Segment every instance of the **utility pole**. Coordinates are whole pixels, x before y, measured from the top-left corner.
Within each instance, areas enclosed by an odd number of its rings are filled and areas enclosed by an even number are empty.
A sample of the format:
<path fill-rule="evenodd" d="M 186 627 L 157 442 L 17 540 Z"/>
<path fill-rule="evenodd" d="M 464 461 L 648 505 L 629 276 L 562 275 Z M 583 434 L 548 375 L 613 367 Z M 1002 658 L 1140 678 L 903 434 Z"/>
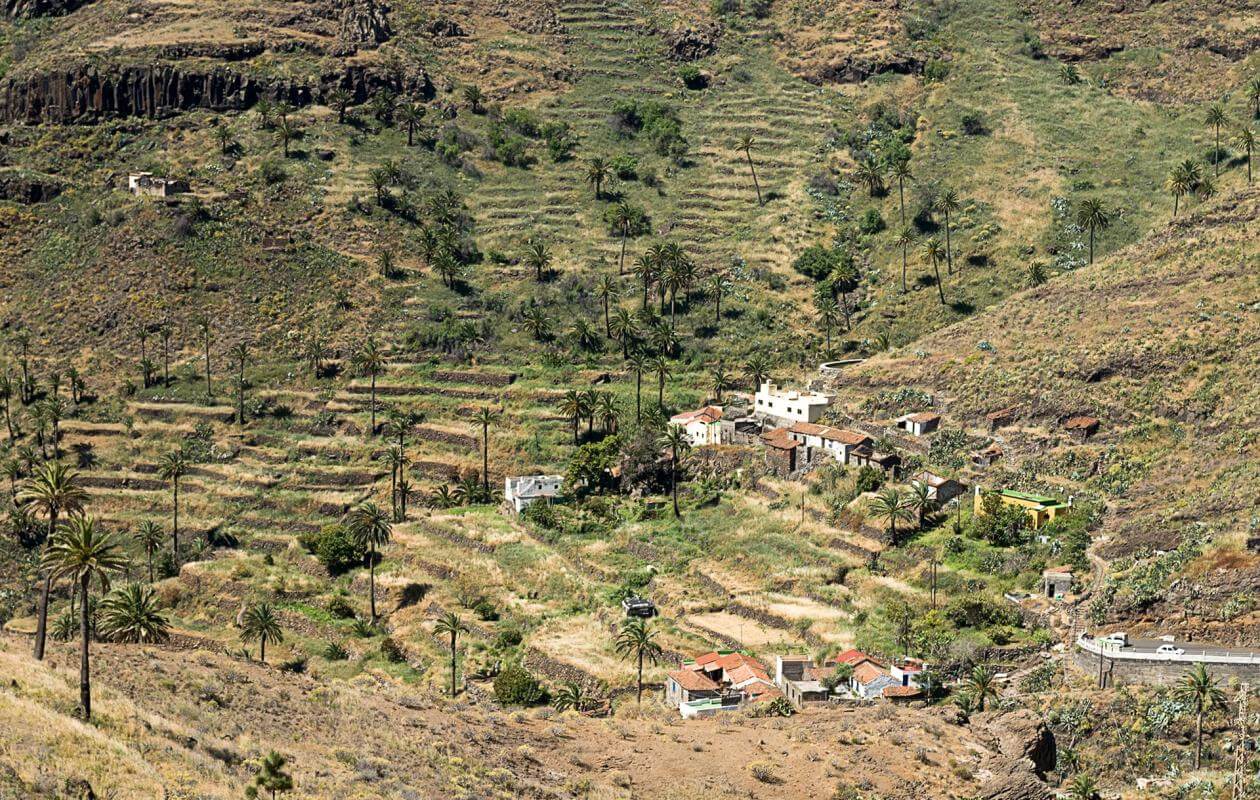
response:
<path fill-rule="evenodd" d="M 1252 742 L 1249 735 L 1248 702 L 1249 684 L 1243 683 L 1240 688 L 1238 703 L 1237 735 L 1234 747 L 1234 762 L 1231 800 L 1245 800 L 1248 796 L 1248 784 L 1247 767 L 1252 749 Z"/>

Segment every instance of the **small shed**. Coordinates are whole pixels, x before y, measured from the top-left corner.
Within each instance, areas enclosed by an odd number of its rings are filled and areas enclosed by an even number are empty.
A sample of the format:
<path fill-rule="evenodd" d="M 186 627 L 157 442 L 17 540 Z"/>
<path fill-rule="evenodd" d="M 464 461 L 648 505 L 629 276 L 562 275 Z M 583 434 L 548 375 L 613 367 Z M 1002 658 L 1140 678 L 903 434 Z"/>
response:
<path fill-rule="evenodd" d="M 988 428 L 991 432 L 1003 427 L 1013 424 L 1017 411 L 1016 407 L 1012 406 L 988 413 L 985 417 Z"/>
<path fill-rule="evenodd" d="M 1048 568 L 1043 571 L 1042 582 L 1045 596 L 1051 599 L 1060 599 L 1071 592 L 1073 581 L 1073 572 L 1071 567 L 1066 566 Z"/>
<path fill-rule="evenodd" d="M 897 426 L 916 436 L 921 436 L 936 430 L 940 426 L 941 416 L 933 412 L 921 412 L 903 416 L 896 420 Z"/>
<path fill-rule="evenodd" d="M 924 485 L 927 489 L 927 497 L 939 504 L 943 504 L 967 492 L 967 485 L 954 479 L 939 475 L 927 470 L 918 473 L 915 477 L 915 482 Z"/>
<path fill-rule="evenodd" d="M 802 444 L 792 439 L 786 428 L 777 428 L 761 435 L 760 440 L 765 448 L 765 455 L 767 467 L 776 475 L 783 477 L 795 471 L 797 467 L 797 453 Z"/>
<path fill-rule="evenodd" d="M 971 454 L 971 461 L 973 465 L 982 468 L 987 468 L 1004 456 L 1004 452 L 1002 448 L 994 442 L 984 448 Z"/>
<path fill-rule="evenodd" d="M 1087 440 L 1097 432 L 1099 425 L 1099 419 L 1089 416 L 1073 416 L 1063 422 L 1062 429 L 1077 441 L 1083 442 Z"/>

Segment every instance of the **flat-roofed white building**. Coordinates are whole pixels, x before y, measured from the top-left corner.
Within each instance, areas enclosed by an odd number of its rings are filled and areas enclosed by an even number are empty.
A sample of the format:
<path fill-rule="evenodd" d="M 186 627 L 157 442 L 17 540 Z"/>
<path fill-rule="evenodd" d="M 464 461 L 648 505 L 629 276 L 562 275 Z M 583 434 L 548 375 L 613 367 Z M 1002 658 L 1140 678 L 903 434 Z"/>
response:
<path fill-rule="evenodd" d="M 540 500 L 549 502 L 560 495 L 564 480 L 563 475 L 531 475 L 531 476 L 505 477 L 504 499 L 512 508 L 514 512 L 518 514 L 531 504 Z"/>
<path fill-rule="evenodd" d="M 799 422 L 816 423 L 833 401 L 833 397 L 817 392 L 785 389 L 771 382 L 764 382 L 755 394 L 754 413 L 761 417 L 770 417 L 788 426 Z"/>

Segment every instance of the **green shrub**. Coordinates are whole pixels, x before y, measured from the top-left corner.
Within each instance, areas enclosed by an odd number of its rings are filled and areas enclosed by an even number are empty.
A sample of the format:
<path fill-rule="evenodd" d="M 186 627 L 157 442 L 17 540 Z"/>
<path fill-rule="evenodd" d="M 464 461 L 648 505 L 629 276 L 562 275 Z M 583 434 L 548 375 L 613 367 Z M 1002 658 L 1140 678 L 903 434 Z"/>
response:
<path fill-rule="evenodd" d="M 338 642 L 330 641 L 324 646 L 323 655 L 326 660 L 333 661 L 340 661 L 348 659 L 349 654 L 346 648 Z"/>
<path fill-rule="evenodd" d="M 503 705 L 536 705 L 544 701 L 546 694 L 536 678 L 519 664 L 513 664 L 504 668 L 494 680 L 493 687 L 497 700 Z"/>
<path fill-rule="evenodd" d="M 628 181 L 637 179 L 638 159 L 628 153 L 612 157 L 609 161 L 609 165 L 614 173 L 619 179 Z"/>
<path fill-rule="evenodd" d="M 365 550 L 357 544 L 343 526 L 336 524 L 325 525 L 319 532 L 304 535 L 300 540 L 304 547 L 314 554 L 330 575 L 338 575 L 362 564 L 366 554 Z"/>
<path fill-rule="evenodd" d="M 396 640 L 391 637 L 385 637 L 382 641 L 379 648 L 380 653 L 383 658 L 391 663 L 402 663 L 406 661 L 406 655 L 402 647 Z"/>
<path fill-rule="evenodd" d="M 877 491 L 883 483 L 884 477 L 883 472 L 877 468 L 866 466 L 860 468 L 856 480 L 855 489 L 859 494 L 861 493 Z"/>
<path fill-rule="evenodd" d="M 886 228 L 886 223 L 877 209 L 873 208 L 868 208 L 859 222 L 859 230 L 864 234 L 870 235 L 878 233 Z"/>
<path fill-rule="evenodd" d="M 331 616 L 338 619 L 351 619 L 355 617 L 355 611 L 346 598 L 342 596 L 338 595 L 329 600 L 326 607 Z"/>
<path fill-rule="evenodd" d="M 699 68 L 693 65 L 685 65 L 679 69 L 678 76 L 687 89 L 697 90 L 705 88 L 708 84 L 708 78 Z"/>

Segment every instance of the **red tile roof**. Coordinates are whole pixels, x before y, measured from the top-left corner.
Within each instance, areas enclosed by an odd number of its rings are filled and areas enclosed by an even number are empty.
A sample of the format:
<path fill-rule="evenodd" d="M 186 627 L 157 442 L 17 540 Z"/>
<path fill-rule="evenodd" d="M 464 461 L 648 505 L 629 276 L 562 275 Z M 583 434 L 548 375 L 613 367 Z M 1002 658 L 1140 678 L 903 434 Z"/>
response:
<path fill-rule="evenodd" d="M 899 686 L 893 686 L 885 687 L 882 691 L 883 696 L 889 698 L 908 698 L 918 696 L 922 694 L 922 690 L 914 686 Z"/>
<path fill-rule="evenodd" d="M 868 684 L 882 677 L 888 677 L 888 673 L 877 666 L 875 662 L 871 661 L 864 661 L 854 666 L 853 677 L 862 685 Z"/>
<path fill-rule="evenodd" d="M 769 683 L 770 679 L 768 673 L 762 669 L 758 669 L 748 664 L 742 664 L 734 668 L 726 670 L 724 677 L 733 684 L 740 684 L 752 680 L 759 680 Z"/>
<path fill-rule="evenodd" d="M 761 435 L 760 438 L 765 445 L 774 449 L 787 450 L 795 449 L 799 447 L 800 443 L 790 438 L 787 429 L 783 428 L 777 428 Z"/>
<path fill-rule="evenodd" d="M 1065 430 L 1089 430 L 1095 428 L 1100 424 L 1097 418 L 1086 416 L 1075 416 L 1065 421 L 1062 426 Z"/>
<path fill-rule="evenodd" d="M 668 677 L 676 682 L 683 689 L 687 691 L 717 691 L 719 685 L 698 670 L 682 669 L 668 673 Z"/>
<path fill-rule="evenodd" d="M 836 663 L 855 665 L 864 661 L 875 661 L 875 659 L 860 651 L 855 649 L 851 649 L 833 657 Z"/>
<path fill-rule="evenodd" d="M 840 442 L 840 443 L 851 446 L 856 446 L 872 442 L 873 440 L 867 435 L 844 429 L 829 428 L 827 433 L 823 434 L 822 438 Z"/>
<path fill-rule="evenodd" d="M 821 436 L 831 429 L 826 426 L 802 421 L 794 423 L 788 430 L 791 432 L 804 435 Z"/>
<path fill-rule="evenodd" d="M 707 406 L 696 410 L 681 413 L 673 416 L 670 420 L 671 423 L 686 424 L 692 421 L 699 421 L 709 424 L 721 420 L 723 415 L 723 408 L 716 406 Z"/>

